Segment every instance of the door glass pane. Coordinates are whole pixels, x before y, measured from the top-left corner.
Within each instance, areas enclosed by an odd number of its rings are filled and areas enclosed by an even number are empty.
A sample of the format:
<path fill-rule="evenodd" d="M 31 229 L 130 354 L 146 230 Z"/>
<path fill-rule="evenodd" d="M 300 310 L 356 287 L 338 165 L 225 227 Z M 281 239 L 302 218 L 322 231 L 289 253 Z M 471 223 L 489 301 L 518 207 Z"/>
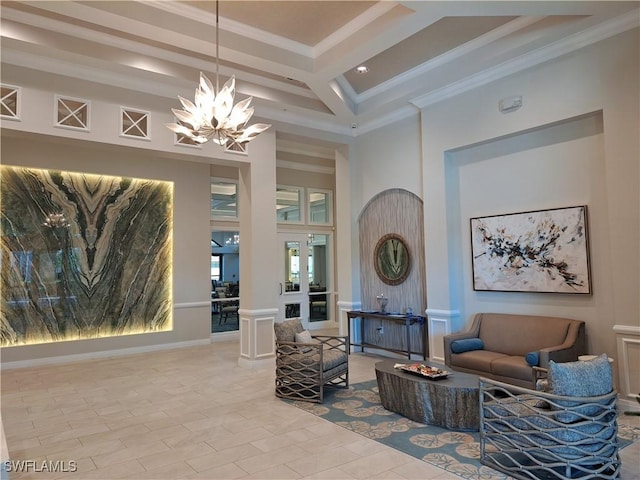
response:
<path fill-rule="evenodd" d="M 331 205 L 329 192 L 309 190 L 309 224 L 321 224 L 326 225 L 331 223 L 330 218 L 330 211 Z"/>
<path fill-rule="evenodd" d="M 289 319 L 290 318 L 296 318 L 300 317 L 300 304 L 298 303 L 291 303 L 285 305 L 285 318 Z"/>
<path fill-rule="evenodd" d="M 237 218 L 238 214 L 237 203 L 237 184 L 234 182 L 230 182 L 220 181 L 212 179 L 211 184 L 211 216 L 217 218 L 221 217 L 228 218 Z"/>
<path fill-rule="evenodd" d="M 212 253 L 211 260 L 211 280 L 215 282 L 220 281 L 221 277 L 220 278 L 221 270 L 221 263 L 222 255 L 213 255 Z"/>
<path fill-rule="evenodd" d="M 300 189 L 296 188 L 278 187 L 276 195 L 277 221 L 283 223 L 301 223 L 301 200 Z"/>
<path fill-rule="evenodd" d="M 328 254 L 327 249 L 328 235 L 316 234 L 309 235 L 308 248 L 309 291 L 309 299 L 310 321 L 324 321 L 328 319 L 330 300 L 327 293 L 328 275 Z"/>
<path fill-rule="evenodd" d="M 285 253 L 284 257 L 285 261 L 284 269 L 285 273 L 285 292 L 300 292 L 300 242 L 294 241 L 287 241 L 285 244 Z"/>

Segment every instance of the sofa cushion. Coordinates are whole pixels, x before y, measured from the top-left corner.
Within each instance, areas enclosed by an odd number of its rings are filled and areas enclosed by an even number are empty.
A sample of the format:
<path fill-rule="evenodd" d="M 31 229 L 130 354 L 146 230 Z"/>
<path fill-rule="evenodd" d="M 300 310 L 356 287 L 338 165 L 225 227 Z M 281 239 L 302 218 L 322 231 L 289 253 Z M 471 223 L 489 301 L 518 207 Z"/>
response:
<path fill-rule="evenodd" d="M 468 339 L 464 339 L 456 340 L 451 343 L 451 351 L 454 353 L 463 353 L 469 351 L 477 350 L 481 350 L 484 348 L 484 344 L 480 338 L 470 338 Z"/>
<path fill-rule="evenodd" d="M 295 353 L 288 355 L 277 357 L 277 367 L 283 369 L 290 367 L 296 370 L 303 370 L 307 373 L 320 371 L 320 356 L 316 348 L 313 352 Z M 346 369 L 348 362 L 347 352 L 337 349 L 325 349 L 323 352 L 323 358 L 322 371 L 329 374 L 337 369 Z"/>
<path fill-rule="evenodd" d="M 473 370 L 491 372 L 491 362 L 506 355 L 500 353 L 483 350 L 473 350 L 475 351 L 470 351 L 459 354 L 451 354 L 451 367 L 458 367 Z"/>
<path fill-rule="evenodd" d="M 525 361 L 524 357 L 518 356 L 503 356 L 492 361 L 490 373 L 504 377 L 516 378 L 524 380 L 530 380 L 533 378 L 532 367 Z"/>
<path fill-rule="evenodd" d="M 336 349 L 328 349 L 323 352 L 323 368 L 324 372 L 328 372 L 334 369 L 347 364 L 348 360 L 347 353 L 343 351 Z"/>
<path fill-rule="evenodd" d="M 527 353 L 562 344 L 565 340 L 571 323 L 571 319 L 530 315 L 520 315 L 489 313 L 481 315 L 481 322 L 478 336 L 483 340 L 485 350 L 497 352 L 512 356 L 520 356 L 524 357 Z"/>

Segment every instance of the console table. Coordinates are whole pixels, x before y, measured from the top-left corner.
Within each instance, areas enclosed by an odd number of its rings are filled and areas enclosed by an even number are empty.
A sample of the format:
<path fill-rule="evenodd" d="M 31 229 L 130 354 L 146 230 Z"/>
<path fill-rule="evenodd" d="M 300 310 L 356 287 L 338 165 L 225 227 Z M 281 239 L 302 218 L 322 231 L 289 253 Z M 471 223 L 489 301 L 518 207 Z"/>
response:
<path fill-rule="evenodd" d="M 428 355 L 427 346 L 427 330 L 425 317 L 414 315 L 408 315 L 390 314 L 377 312 L 355 311 L 347 311 L 348 323 L 348 331 L 350 342 L 354 339 L 351 334 L 352 325 L 352 321 L 355 317 L 360 319 L 360 343 L 351 343 L 350 346 L 360 347 L 362 352 L 364 352 L 365 347 L 369 347 L 404 354 L 410 359 L 412 353 L 419 354 L 426 360 Z M 374 343 L 368 342 L 365 337 L 365 322 L 376 321 L 394 322 L 405 326 L 406 349 L 385 347 Z M 422 351 L 413 351 L 411 347 L 411 331 L 410 327 L 417 323 L 420 327 L 420 335 L 422 339 Z"/>

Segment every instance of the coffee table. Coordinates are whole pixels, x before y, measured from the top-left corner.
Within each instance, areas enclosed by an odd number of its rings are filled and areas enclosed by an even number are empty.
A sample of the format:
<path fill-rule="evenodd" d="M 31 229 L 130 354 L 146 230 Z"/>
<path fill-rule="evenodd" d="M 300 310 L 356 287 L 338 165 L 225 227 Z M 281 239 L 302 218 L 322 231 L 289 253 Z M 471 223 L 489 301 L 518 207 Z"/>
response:
<path fill-rule="evenodd" d="M 450 372 L 446 379 L 432 380 L 394 368 L 395 363 L 408 363 L 399 359 L 392 359 L 379 362 L 375 364 L 376 375 L 381 401 L 384 408 L 402 415 L 417 422 L 440 426 L 448 429 L 478 431 L 480 422 L 479 399 L 479 379 L 477 375 L 459 372 L 453 372 L 446 366 L 435 362 L 427 361 L 421 362 Z"/>

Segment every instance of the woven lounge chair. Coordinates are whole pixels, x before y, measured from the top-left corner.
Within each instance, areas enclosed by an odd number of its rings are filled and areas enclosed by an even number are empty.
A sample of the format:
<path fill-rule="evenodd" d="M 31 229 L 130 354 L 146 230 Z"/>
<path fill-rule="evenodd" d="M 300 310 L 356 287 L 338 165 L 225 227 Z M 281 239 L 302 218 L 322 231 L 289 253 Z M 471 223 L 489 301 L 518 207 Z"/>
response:
<path fill-rule="evenodd" d="M 313 402 L 322 403 L 324 386 L 348 388 L 348 337 L 337 336 L 303 335 L 305 331 L 299 319 L 293 319 L 275 323 L 274 328 L 276 339 L 276 366 L 275 393 L 277 397 Z M 300 335 L 296 342 L 296 334 Z"/>
<path fill-rule="evenodd" d="M 528 389 L 484 378 L 480 378 L 481 442 L 481 463 L 519 479 L 542 479 L 546 480 L 565 479 L 596 479 L 605 480 L 619 478 L 621 464 L 617 439 L 617 393 L 613 388 L 611 369 L 607 357 L 603 355 L 597 359 L 587 362 L 550 363 L 548 382 L 550 393 Z"/>

